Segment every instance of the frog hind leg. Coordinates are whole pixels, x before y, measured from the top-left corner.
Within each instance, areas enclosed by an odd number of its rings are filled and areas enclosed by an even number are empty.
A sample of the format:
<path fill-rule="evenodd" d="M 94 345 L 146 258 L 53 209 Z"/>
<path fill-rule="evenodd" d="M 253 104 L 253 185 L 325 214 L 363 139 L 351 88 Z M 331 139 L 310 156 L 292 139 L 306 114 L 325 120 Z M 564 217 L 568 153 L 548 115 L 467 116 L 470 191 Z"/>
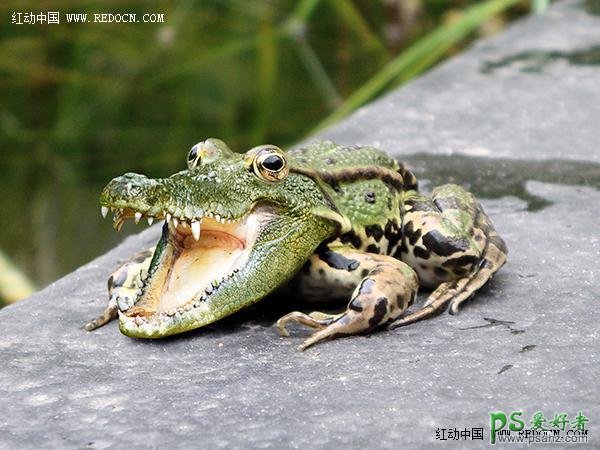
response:
<path fill-rule="evenodd" d="M 282 336 L 288 336 L 286 325 L 292 321 L 317 330 L 298 349 L 303 350 L 319 342 L 340 337 L 361 334 L 366 334 L 400 316 L 415 299 L 418 287 L 418 279 L 416 273 L 406 264 L 389 256 L 366 253 L 351 249 L 336 249 L 332 254 L 352 263 L 347 266 L 328 266 L 331 272 L 343 271 L 346 283 L 349 277 L 353 278 L 355 288 L 345 311 L 334 315 L 318 312 L 306 314 L 297 311 L 287 314 L 276 322 Z M 320 271 L 325 270 L 323 266 Z"/>
<path fill-rule="evenodd" d="M 87 331 L 91 331 L 104 325 L 117 317 L 119 309 L 124 311 L 133 306 L 147 274 L 148 270 L 154 251 L 154 247 L 136 254 L 131 259 L 120 266 L 110 275 L 107 283 L 108 287 L 109 301 L 107 306 L 101 314 L 96 318 L 85 324 L 84 329 Z"/>
<path fill-rule="evenodd" d="M 439 212 L 439 220 L 446 222 L 440 229 L 453 229 L 459 236 L 462 232 L 462 242 L 468 242 L 468 248 L 458 251 L 455 257 L 449 255 L 438 267 L 447 278 L 449 271 L 458 274 L 457 278 L 445 281 L 441 278 L 440 283 L 419 310 L 400 318 L 387 327 L 391 329 L 406 325 L 427 318 L 440 312 L 449 304 L 449 313 L 456 314 L 460 305 L 491 279 L 495 272 L 503 266 L 507 257 L 507 247 L 494 228 L 492 223 L 472 194 L 455 185 L 447 185 L 434 190 L 432 197 L 433 204 Z M 429 252 L 435 261 L 435 247 L 441 248 L 448 242 L 439 242 L 445 238 L 443 236 L 429 248 L 425 245 L 424 251 Z M 456 233 L 449 239 L 458 242 Z"/>

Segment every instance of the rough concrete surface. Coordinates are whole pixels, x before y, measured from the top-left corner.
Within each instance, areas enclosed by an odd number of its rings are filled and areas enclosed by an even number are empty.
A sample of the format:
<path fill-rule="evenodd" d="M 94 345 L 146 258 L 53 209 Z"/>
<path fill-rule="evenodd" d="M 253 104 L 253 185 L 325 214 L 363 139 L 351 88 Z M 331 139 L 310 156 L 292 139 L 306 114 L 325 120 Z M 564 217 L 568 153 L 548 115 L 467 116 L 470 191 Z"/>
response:
<path fill-rule="evenodd" d="M 120 335 L 115 322 L 89 334 L 81 326 L 105 306 L 106 277 L 119 261 L 156 240 L 156 227 L 126 240 L 122 245 L 20 303 L 0 310 L 0 448 L 167 448 L 267 448 L 391 448 L 449 446 L 436 440 L 436 428 L 484 428 L 484 441 L 454 441 L 457 447 L 485 446 L 489 441 L 489 412 L 522 410 L 527 421 L 539 410 L 548 418 L 563 411 L 572 418 L 581 410 L 589 419 L 589 438 L 593 446 L 600 446 L 599 362 L 600 236 L 598 221 L 600 214 L 600 15 L 594 14 L 593 2 L 564 1 L 554 5 L 547 14 L 521 21 L 497 38 L 483 41 L 418 80 L 363 109 L 321 136 L 345 143 L 377 145 L 413 165 L 426 186 L 447 181 L 458 181 L 477 193 L 510 248 L 509 261 L 494 280 L 455 317 L 447 314 L 394 331 L 332 341 L 299 354 L 295 347 L 307 333 L 295 327 L 293 337 L 281 339 L 271 325 L 277 314 L 286 312 L 285 299 L 275 299 L 224 322 L 180 337 L 156 341 L 138 341 Z"/>

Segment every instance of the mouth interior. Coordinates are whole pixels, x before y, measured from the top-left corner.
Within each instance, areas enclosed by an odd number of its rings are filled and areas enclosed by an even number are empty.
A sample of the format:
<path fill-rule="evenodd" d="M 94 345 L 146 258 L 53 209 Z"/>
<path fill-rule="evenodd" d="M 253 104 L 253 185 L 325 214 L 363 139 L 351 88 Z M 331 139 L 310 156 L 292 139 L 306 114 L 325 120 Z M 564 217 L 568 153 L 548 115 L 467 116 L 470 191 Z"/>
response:
<path fill-rule="evenodd" d="M 198 239 L 194 236 L 192 223 L 180 220 L 176 225 L 172 222 L 168 223 L 168 242 L 161 254 L 156 270 L 146 279 L 141 295 L 135 305 L 125 312 L 128 317 L 165 314 L 171 316 L 178 312 L 182 313 L 198 306 L 205 301 L 237 273 L 247 260 L 251 248 L 258 234 L 257 214 L 250 214 L 244 219 L 229 223 L 206 217 L 199 221 L 201 231 Z"/>

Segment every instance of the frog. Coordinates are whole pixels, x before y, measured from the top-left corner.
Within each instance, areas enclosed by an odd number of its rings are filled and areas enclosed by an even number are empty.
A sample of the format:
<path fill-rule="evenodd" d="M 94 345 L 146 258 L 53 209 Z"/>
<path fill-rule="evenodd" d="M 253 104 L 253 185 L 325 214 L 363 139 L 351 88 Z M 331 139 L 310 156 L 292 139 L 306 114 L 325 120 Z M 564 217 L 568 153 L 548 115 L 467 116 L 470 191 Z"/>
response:
<path fill-rule="evenodd" d="M 119 230 L 126 219 L 162 222 L 162 232 L 156 245 L 137 254 L 116 269 L 108 279 L 109 304 L 99 316 L 84 326 L 89 332 L 118 317 L 120 332 L 132 338 L 161 338 L 206 326 L 271 296 L 284 299 L 295 297 L 310 303 L 336 301 L 348 304 L 337 311 L 289 311 L 274 324 L 282 336 L 289 336 L 290 324 L 310 331 L 298 349 L 336 338 L 367 334 L 384 329 L 389 331 L 443 313 L 457 314 L 460 305 L 475 294 L 504 265 L 509 251 L 476 197 L 458 184 L 444 184 L 427 193 L 420 192 L 416 176 L 406 165 L 373 146 L 348 146 L 328 141 L 318 141 L 286 151 L 272 144 L 255 146 L 244 153 L 232 151 L 221 139 L 209 138 L 194 145 L 187 153 L 187 168 L 165 178 L 149 178 L 141 174 L 127 173 L 111 180 L 100 194 L 101 213 L 105 218 L 112 211 L 114 228 Z M 429 291 L 425 301 L 416 306 L 418 289 Z"/>

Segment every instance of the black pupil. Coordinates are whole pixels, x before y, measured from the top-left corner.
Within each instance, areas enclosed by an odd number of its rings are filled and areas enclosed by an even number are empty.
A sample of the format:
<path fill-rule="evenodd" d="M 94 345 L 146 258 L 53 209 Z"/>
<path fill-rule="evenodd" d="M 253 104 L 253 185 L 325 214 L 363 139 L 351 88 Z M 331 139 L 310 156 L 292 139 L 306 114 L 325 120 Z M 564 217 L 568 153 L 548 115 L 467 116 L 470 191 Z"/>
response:
<path fill-rule="evenodd" d="M 190 161 L 190 162 L 196 159 L 197 155 L 197 146 L 194 146 L 190 151 L 188 157 L 188 161 Z"/>
<path fill-rule="evenodd" d="M 277 172 L 278 171 L 282 169 L 284 163 L 282 158 L 278 155 L 269 155 L 264 159 L 262 163 L 263 167 L 267 169 L 268 170 Z"/>

